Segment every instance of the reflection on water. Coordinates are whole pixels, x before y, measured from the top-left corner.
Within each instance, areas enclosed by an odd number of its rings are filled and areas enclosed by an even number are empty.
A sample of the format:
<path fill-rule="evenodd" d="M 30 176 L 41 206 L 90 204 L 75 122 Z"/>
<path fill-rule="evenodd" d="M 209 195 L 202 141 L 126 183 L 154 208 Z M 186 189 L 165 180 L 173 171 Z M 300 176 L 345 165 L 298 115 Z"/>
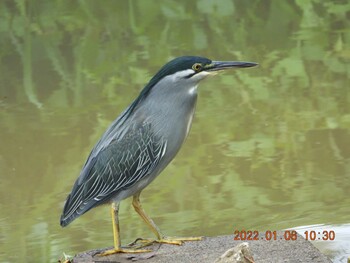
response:
<path fill-rule="evenodd" d="M 203 0 L 176 2 L 165 0 L 160 4 L 156 1 L 114 1 L 106 2 L 38 1 L 15 5 L 5 0 L 0 3 L 1 27 L 0 58 L 0 258 L 6 262 L 53 262 L 65 253 L 72 254 L 85 250 L 113 245 L 108 206 L 92 210 L 63 230 L 58 224 L 63 204 L 91 148 L 111 122 L 132 100 L 156 70 L 172 57 L 187 54 L 201 55 L 220 60 L 247 60 L 259 62 L 260 68 L 232 71 L 208 80 L 200 85 L 197 111 L 190 135 L 180 153 L 159 178 L 148 187 L 141 196 L 146 210 L 167 235 L 217 235 L 233 233 L 233 229 L 272 230 L 319 224 L 334 226 L 337 230 L 337 242 L 317 242 L 317 246 L 339 262 L 349 254 L 345 240 L 349 240 L 350 206 L 349 192 L 350 186 L 350 136 L 349 83 L 350 69 L 349 26 L 346 18 L 347 6 L 325 1 L 239 1 L 224 0 L 212 3 Z M 140 236 L 147 237 L 152 235 L 130 206 L 130 199 L 121 204 L 121 232 L 123 244 Z"/>
<path fill-rule="evenodd" d="M 312 237 L 312 241 L 315 246 L 330 258 L 331 258 L 333 262 L 341 262 L 348 263 L 348 257 L 350 254 L 350 224 L 336 225 L 324 225 L 320 224 L 322 225 L 306 226 L 299 227 L 295 229 L 298 233 L 305 237 L 305 230 L 309 233 L 314 232 L 314 236 L 309 234 L 309 237 Z M 325 237 L 327 239 L 326 236 L 323 236 L 325 230 L 328 234 L 332 231 L 334 232 L 336 237 L 334 240 L 321 240 Z"/>

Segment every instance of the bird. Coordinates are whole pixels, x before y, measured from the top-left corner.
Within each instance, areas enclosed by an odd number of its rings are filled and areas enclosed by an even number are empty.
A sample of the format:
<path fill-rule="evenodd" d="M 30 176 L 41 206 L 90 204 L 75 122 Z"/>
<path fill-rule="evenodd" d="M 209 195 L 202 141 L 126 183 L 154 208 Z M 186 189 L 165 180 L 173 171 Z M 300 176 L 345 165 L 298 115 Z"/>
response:
<path fill-rule="evenodd" d="M 105 204 L 111 204 L 111 212 L 114 241 L 113 248 L 100 253 L 100 257 L 117 253 L 140 253 L 150 251 L 137 247 L 121 247 L 118 213 L 120 201 L 132 196 L 132 204 L 135 210 L 155 234 L 157 238 L 147 244 L 154 242 L 181 245 L 183 241 L 200 240 L 202 237 L 172 238 L 164 236 L 155 223 L 146 213 L 141 205 L 140 194 L 167 166 L 177 154 L 184 142 L 190 130 L 196 106 L 198 84 L 209 75 L 213 75 L 220 71 L 233 68 L 245 68 L 257 66 L 256 62 L 230 61 L 213 61 L 205 57 L 193 56 L 182 56 L 174 59 L 165 64 L 150 80 L 137 97 L 111 124 L 91 151 L 71 191 L 66 200 L 60 220 L 60 226 L 65 227 L 75 219 L 93 208 Z"/>

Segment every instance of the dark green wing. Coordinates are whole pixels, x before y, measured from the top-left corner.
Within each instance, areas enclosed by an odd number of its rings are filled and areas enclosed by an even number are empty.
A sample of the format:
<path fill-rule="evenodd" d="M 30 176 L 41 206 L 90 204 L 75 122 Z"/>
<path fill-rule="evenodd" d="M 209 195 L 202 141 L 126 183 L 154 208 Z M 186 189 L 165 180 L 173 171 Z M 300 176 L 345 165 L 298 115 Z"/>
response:
<path fill-rule="evenodd" d="M 110 143 L 98 152 L 90 155 L 65 204 L 61 220 L 61 225 L 66 226 L 74 219 L 96 206 L 107 202 L 121 191 L 130 188 L 137 182 L 149 175 L 157 166 L 164 155 L 166 148 L 166 142 L 154 133 L 149 125 L 145 125 L 135 130 L 130 130 L 119 140 L 111 140 Z"/>

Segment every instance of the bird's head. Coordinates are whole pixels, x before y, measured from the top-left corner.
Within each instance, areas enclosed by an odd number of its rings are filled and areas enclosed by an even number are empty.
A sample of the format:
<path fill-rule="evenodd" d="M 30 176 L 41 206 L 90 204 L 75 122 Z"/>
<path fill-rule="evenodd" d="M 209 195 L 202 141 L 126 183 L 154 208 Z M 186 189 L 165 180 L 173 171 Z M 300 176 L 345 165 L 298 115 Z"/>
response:
<path fill-rule="evenodd" d="M 174 82 L 180 81 L 184 83 L 185 82 L 191 82 L 195 85 L 197 85 L 199 81 L 203 79 L 209 75 L 213 75 L 219 71 L 221 71 L 232 68 L 238 68 L 253 67 L 259 64 L 252 62 L 228 61 L 213 61 L 207 58 L 195 56 L 183 56 L 174 59 L 170 61 L 161 68 L 156 75 L 152 78 L 147 86 L 150 88 L 161 80 L 166 77 L 170 78 Z"/>
<path fill-rule="evenodd" d="M 228 61 L 213 61 L 207 58 L 195 56 L 181 56 L 170 61 L 161 68 L 151 79 L 141 92 L 137 99 L 132 104 L 128 111 L 129 113 L 152 92 L 158 101 L 162 98 L 172 98 L 171 94 L 178 94 L 182 95 L 189 94 L 196 94 L 196 88 L 199 82 L 209 75 L 212 75 L 220 71 L 232 68 L 240 68 L 253 67 L 259 64 L 252 62 Z M 186 99 L 186 96 L 181 97 Z"/>

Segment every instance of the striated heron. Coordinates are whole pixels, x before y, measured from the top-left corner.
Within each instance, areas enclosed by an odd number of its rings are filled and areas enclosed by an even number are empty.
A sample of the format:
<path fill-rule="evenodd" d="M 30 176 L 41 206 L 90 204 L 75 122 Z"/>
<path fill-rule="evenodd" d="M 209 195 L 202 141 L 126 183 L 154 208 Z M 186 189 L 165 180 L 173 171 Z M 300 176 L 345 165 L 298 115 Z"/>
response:
<path fill-rule="evenodd" d="M 164 65 L 143 89 L 139 95 L 121 114 L 109 127 L 92 150 L 80 174 L 67 198 L 60 221 L 61 226 L 66 226 L 76 218 L 93 208 L 102 204 L 111 203 L 111 210 L 114 239 L 114 249 L 108 250 L 100 255 L 108 255 L 122 252 L 126 253 L 145 252 L 149 250 L 121 247 L 118 217 L 119 202 L 128 197 L 133 196 L 132 204 L 136 211 L 155 234 L 157 239 L 152 242 L 175 244 L 180 244 L 184 241 L 195 240 L 200 240 L 200 238 L 172 238 L 164 236 L 153 221 L 145 212 L 142 207 L 139 199 L 141 191 L 154 180 L 175 156 L 181 147 L 190 129 L 195 109 L 197 97 L 197 87 L 200 81 L 209 75 L 225 69 L 252 67 L 258 65 L 252 62 L 214 61 L 202 57 L 188 56 L 176 58 Z"/>

